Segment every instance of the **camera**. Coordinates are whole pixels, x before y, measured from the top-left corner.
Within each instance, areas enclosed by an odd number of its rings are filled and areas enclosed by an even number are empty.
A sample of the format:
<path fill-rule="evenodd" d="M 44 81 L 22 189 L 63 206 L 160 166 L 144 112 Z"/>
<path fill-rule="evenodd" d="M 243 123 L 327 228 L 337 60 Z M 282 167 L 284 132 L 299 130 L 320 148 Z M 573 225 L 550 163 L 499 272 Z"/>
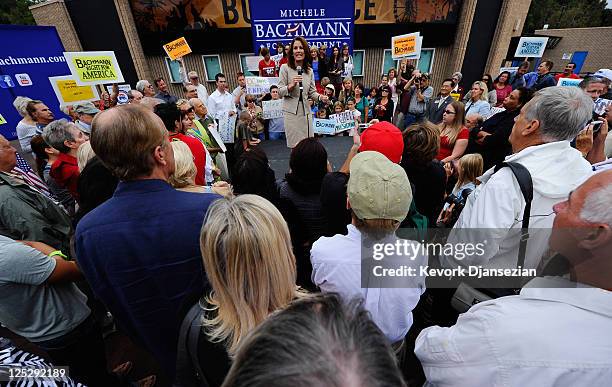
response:
<path fill-rule="evenodd" d="M 419 76 L 415 78 L 415 83 L 420 83 L 422 81 L 422 77 L 420 76 Z"/>
<path fill-rule="evenodd" d="M 470 189 L 464 189 L 459 197 L 455 194 L 451 194 L 446 197 L 445 202 L 452 206 L 454 205 L 451 212 L 449 219 L 445 222 L 438 222 L 437 227 L 442 228 L 452 228 L 458 219 L 467 201 L 467 197 L 471 194 L 472 190 Z"/>

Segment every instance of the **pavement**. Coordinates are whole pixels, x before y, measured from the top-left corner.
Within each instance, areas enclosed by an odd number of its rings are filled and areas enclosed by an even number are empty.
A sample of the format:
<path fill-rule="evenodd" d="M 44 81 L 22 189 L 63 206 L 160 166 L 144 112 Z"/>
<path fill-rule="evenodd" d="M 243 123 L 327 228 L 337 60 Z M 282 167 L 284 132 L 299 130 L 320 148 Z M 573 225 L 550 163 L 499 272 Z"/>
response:
<path fill-rule="evenodd" d="M 290 149 L 286 145 L 286 140 L 269 140 L 261 142 L 258 146 L 264 150 L 268 157 L 271 168 L 274 170 L 276 179 L 281 179 L 289 170 Z M 352 137 L 346 136 L 338 136 L 336 137 L 322 137 L 318 139 L 326 148 L 328 155 L 328 159 L 332 166 L 335 172 L 342 166 L 353 143 Z"/>

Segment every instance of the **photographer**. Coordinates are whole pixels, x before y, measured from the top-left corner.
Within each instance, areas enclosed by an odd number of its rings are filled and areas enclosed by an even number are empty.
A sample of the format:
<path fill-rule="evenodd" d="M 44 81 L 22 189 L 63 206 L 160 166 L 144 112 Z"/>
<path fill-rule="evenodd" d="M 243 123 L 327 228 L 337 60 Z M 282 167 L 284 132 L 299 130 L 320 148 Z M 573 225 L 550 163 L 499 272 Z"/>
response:
<path fill-rule="evenodd" d="M 430 75 L 426 73 L 421 74 L 419 70 L 415 70 L 411 79 L 406 84 L 403 91 L 407 91 L 409 100 L 408 105 L 407 112 L 405 112 L 404 124 L 405 128 L 409 126 L 413 123 L 423 121 L 426 117 L 427 109 L 429 102 L 433 95 L 433 88 L 429 85 Z"/>

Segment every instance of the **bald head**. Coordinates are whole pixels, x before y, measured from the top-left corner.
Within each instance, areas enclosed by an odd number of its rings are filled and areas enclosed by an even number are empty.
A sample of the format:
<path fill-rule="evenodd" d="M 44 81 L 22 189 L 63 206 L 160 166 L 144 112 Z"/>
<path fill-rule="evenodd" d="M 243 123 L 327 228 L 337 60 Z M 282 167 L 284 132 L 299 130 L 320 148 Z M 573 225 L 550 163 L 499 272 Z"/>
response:
<path fill-rule="evenodd" d="M 148 109 L 141 106 L 128 104 L 103 111 L 96 116 L 92 123 L 91 144 L 95 153 L 114 174 L 121 180 L 130 180 L 147 176 L 152 172 L 156 165 L 153 153 L 156 148 L 166 144 L 167 132 L 160 118 Z"/>

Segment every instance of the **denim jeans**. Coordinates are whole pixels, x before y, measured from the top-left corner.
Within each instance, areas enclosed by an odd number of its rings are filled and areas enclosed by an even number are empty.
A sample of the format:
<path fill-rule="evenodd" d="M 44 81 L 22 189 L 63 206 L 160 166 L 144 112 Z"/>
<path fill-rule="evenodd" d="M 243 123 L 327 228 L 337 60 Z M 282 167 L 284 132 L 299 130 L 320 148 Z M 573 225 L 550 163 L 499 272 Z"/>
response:
<path fill-rule="evenodd" d="M 417 123 L 423 121 L 425 117 L 425 114 L 418 114 L 406 113 L 404 117 L 404 122 L 405 128 L 407 128 L 414 123 Z"/>
<path fill-rule="evenodd" d="M 270 132 L 269 135 L 269 139 L 272 140 L 284 140 L 286 139 L 285 134 L 284 132 Z"/>
<path fill-rule="evenodd" d="M 86 320 L 70 332 L 60 337 L 42 342 L 34 343 L 47 352 L 51 358 L 53 365 L 58 366 L 69 366 L 69 376 L 75 380 L 90 386 L 117 386 L 121 385 L 120 381 L 115 375 L 108 372 L 104 342 L 101 331 L 98 324 L 91 314 Z"/>

